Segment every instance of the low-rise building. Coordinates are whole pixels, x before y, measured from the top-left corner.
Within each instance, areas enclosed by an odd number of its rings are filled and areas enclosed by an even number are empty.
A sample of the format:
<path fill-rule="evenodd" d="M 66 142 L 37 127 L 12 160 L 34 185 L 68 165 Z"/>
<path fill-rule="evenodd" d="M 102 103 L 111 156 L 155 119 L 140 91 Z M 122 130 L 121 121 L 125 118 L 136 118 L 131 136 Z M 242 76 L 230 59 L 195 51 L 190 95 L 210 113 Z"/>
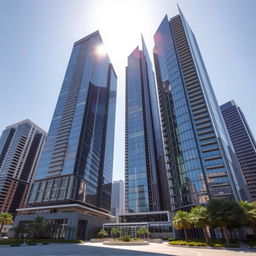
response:
<path fill-rule="evenodd" d="M 111 235 L 111 228 L 118 228 L 120 231 L 120 235 L 128 234 L 132 237 L 137 238 L 137 230 L 142 227 L 147 229 L 149 238 L 158 238 L 167 239 L 173 237 L 173 233 L 172 224 L 169 211 L 153 211 L 151 212 L 131 213 L 127 213 L 119 215 L 116 223 L 104 223 L 103 228 Z"/>

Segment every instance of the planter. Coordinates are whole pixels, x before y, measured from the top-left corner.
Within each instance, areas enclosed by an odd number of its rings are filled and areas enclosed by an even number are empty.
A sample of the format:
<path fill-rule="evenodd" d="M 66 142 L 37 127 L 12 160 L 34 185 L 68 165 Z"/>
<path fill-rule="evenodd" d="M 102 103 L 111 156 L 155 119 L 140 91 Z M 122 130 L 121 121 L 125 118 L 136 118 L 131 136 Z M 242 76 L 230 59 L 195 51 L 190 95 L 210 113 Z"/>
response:
<path fill-rule="evenodd" d="M 132 242 L 116 241 L 106 241 L 102 243 L 105 245 L 111 245 L 120 246 L 118 245 L 123 246 L 136 246 L 145 245 L 149 245 L 149 242 L 147 241 L 136 241 Z"/>
<path fill-rule="evenodd" d="M 215 248 L 216 247 L 206 246 L 197 246 L 183 245 L 176 245 L 168 244 L 168 246 L 180 247 L 187 248 L 207 248 L 207 249 L 211 248 Z"/>
<path fill-rule="evenodd" d="M 204 246 L 199 246 L 183 245 L 174 245 L 168 244 L 168 246 L 180 247 L 185 248 L 196 248 L 211 249 L 240 249 L 240 247 L 233 247 L 217 246 L 212 246 L 208 245 Z"/>
<path fill-rule="evenodd" d="M 161 239 L 148 239 L 146 240 L 150 243 L 161 243 L 164 241 Z"/>
<path fill-rule="evenodd" d="M 89 242 L 95 243 L 99 243 L 107 241 L 111 241 L 114 239 L 110 238 L 94 238 L 89 240 L 91 241 Z"/>

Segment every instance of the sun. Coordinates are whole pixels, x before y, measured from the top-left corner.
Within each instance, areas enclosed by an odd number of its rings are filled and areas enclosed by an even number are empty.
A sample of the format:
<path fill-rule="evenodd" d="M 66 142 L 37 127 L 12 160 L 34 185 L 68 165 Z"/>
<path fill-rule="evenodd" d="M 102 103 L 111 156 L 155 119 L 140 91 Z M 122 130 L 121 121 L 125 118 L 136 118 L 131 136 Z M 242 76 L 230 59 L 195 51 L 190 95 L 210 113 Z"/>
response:
<path fill-rule="evenodd" d="M 106 50 L 103 44 L 99 45 L 98 45 L 96 49 L 96 53 L 100 56 L 102 56 L 106 55 Z"/>
<path fill-rule="evenodd" d="M 152 33 L 148 25 L 151 22 L 153 11 L 148 3 L 149 0 L 98 0 L 91 6 L 88 19 L 94 25 L 92 30 L 99 30 L 102 37 L 105 48 L 117 72 L 123 72 L 123 66 L 125 65 L 127 58 L 137 45 L 140 44 L 140 36 L 142 32 L 147 43 L 147 34 L 150 34 L 150 38 L 153 42 L 151 38 Z M 99 46 L 99 51 L 96 51 L 99 57 L 102 53 L 104 56 L 104 51 Z M 151 45 L 148 45 L 149 49 L 152 48 Z"/>

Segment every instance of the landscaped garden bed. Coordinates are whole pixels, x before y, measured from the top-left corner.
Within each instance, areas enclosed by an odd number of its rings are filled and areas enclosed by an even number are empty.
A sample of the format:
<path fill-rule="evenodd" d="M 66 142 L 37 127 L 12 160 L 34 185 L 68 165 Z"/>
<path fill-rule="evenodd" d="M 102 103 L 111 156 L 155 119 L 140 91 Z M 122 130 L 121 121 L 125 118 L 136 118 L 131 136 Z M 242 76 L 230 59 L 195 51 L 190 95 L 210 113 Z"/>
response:
<path fill-rule="evenodd" d="M 178 230 L 182 230 L 184 235 L 185 240 L 173 240 L 169 242 L 170 245 L 181 246 L 216 247 L 221 247 L 238 248 L 241 246 L 235 241 L 231 241 L 229 235 L 229 231 L 235 228 L 248 227 L 256 227 L 256 206 L 255 202 L 240 201 L 240 202 L 226 200 L 224 199 L 212 199 L 204 206 L 198 206 L 194 207 L 188 211 L 182 210 L 177 211 L 172 219 L 173 223 L 173 227 Z M 187 230 L 192 229 L 192 228 L 201 229 L 203 232 L 205 239 L 200 241 L 196 240 L 189 240 Z M 209 239 L 209 228 L 221 228 L 223 240 L 215 240 Z M 251 245 L 253 249 L 256 244 L 255 244 Z"/>
<path fill-rule="evenodd" d="M 221 240 L 214 240 L 210 241 L 207 243 L 203 241 L 199 240 L 171 240 L 170 242 L 169 240 L 169 245 L 180 246 L 202 247 L 225 247 L 234 248 L 238 248 L 241 246 L 237 243 L 232 241 L 232 243 L 228 244 Z"/>
<path fill-rule="evenodd" d="M 148 231 L 146 228 L 142 227 L 138 228 L 136 233 L 138 237 L 136 238 L 132 238 L 127 230 L 123 232 L 122 232 L 117 228 L 113 227 L 110 231 L 111 238 L 107 236 L 110 235 L 104 229 L 100 229 L 98 233 L 98 238 L 92 239 L 89 241 L 94 242 L 101 242 L 105 245 L 132 245 L 136 246 L 143 245 L 148 245 L 149 243 L 150 242 L 146 241 L 148 237 Z M 156 240 L 159 242 L 159 239 L 153 239 Z"/>
<path fill-rule="evenodd" d="M 95 243 L 99 243 L 107 241 L 111 241 L 114 239 L 112 238 L 93 238 L 89 240 L 91 241 L 89 242 Z"/>
<path fill-rule="evenodd" d="M 111 241 L 106 241 L 102 243 L 105 245 L 118 245 L 116 246 L 121 245 L 130 246 L 130 245 L 132 246 L 147 245 L 150 243 L 148 241 L 138 240 L 131 240 L 126 242 L 121 240 L 113 240 Z"/>

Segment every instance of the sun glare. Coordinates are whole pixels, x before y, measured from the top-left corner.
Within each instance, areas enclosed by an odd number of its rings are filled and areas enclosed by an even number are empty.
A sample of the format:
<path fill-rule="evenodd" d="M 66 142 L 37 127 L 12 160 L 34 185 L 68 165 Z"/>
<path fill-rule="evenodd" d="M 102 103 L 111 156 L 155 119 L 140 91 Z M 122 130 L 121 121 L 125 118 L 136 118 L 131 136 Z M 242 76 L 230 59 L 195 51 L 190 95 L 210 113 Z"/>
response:
<path fill-rule="evenodd" d="M 98 47 L 97 45 L 96 51 L 98 55 L 103 56 L 107 53 L 106 52 L 104 45 L 99 45 Z"/>
<path fill-rule="evenodd" d="M 103 39 L 104 45 L 107 50 L 107 53 L 117 72 L 124 70 L 123 66 L 125 65 L 128 56 L 140 42 L 140 36 L 143 32 L 146 42 L 149 44 L 147 37 L 149 28 L 148 24 L 151 18 L 151 10 L 147 4 L 148 0 L 129 0 L 131 1 L 123 0 L 97 0 L 90 11 L 91 15 L 89 19 L 92 24 L 95 24 L 95 30 L 99 30 Z M 148 45 L 149 49 L 153 47 Z M 99 56 L 101 51 L 99 47 Z"/>

